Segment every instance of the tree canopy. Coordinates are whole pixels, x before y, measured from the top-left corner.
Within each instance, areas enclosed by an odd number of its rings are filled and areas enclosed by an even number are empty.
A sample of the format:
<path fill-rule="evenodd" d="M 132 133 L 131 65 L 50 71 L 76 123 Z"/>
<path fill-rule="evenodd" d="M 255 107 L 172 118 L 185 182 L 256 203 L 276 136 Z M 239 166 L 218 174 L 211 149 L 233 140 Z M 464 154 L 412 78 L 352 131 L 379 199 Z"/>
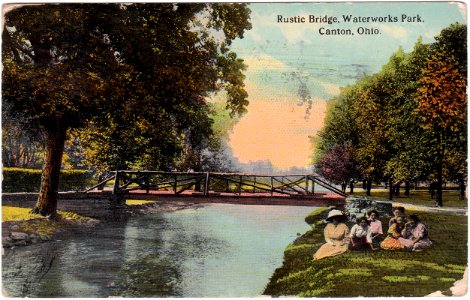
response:
<path fill-rule="evenodd" d="M 44 215 L 55 212 L 59 174 L 66 136 L 71 129 L 85 129 L 90 138 L 84 142 L 90 150 L 97 146 L 99 154 L 96 161 L 105 162 L 115 168 L 123 168 L 140 157 L 142 163 L 171 167 L 175 153 L 182 153 L 186 141 L 195 147 L 211 134 L 210 129 L 209 107 L 206 98 L 212 93 L 226 90 L 226 106 L 234 116 L 243 113 L 248 102 L 243 80 L 244 63 L 229 47 L 235 38 L 242 38 L 244 31 L 250 29 L 249 10 L 245 4 L 205 3 L 193 4 L 153 3 L 115 4 L 61 4 L 25 5 L 10 11 L 5 15 L 2 50 L 4 70 L 2 79 L 3 99 L 10 109 L 9 113 L 18 114 L 39 126 L 45 135 L 45 159 L 41 189 L 36 211 Z"/>
<path fill-rule="evenodd" d="M 448 180 L 455 180 L 458 176 L 454 173 L 465 174 L 466 138 L 467 103 L 466 94 L 466 25 L 452 24 L 436 36 L 436 43 L 425 44 L 419 39 L 411 52 L 406 53 L 400 48 L 394 53 L 380 72 L 363 78 L 351 86 L 344 88 L 329 109 L 325 125 L 316 142 L 316 154 L 314 162 L 317 168 L 321 168 L 323 161 L 334 153 L 339 146 L 350 145 L 356 164 L 350 164 L 351 174 L 357 172 L 359 178 L 371 177 L 377 180 L 391 180 L 398 182 L 413 180 L 437 180 L 441 187 L 444 175 Z M 344 173 L 343 166 L 337 172 Z M 442 199 L 438 199 L 438 204 L 442 205 Z"/>

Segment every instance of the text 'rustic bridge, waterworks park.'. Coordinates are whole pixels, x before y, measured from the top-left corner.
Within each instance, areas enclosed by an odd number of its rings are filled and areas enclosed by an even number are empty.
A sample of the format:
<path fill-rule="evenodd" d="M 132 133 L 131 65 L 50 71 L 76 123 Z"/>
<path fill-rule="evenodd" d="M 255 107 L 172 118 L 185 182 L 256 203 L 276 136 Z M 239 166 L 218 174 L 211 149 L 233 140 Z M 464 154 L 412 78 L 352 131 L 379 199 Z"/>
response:
<path fill-rule="evenodd" d="M 106 179 L 86 191 L 90 193 L 101 191 L 111 193 L 114 205 L 124 204 L 126 199 L 142 199 L 146 200 L 165 199 L 190 199 L 191 201 L 208 202 L 251 204 L 315 205 L 335 205 L 343 201 L 347 197 L 345 193 L 315 174 L 275 175 L 267 175 L 232 173 L 202 172 L 175 172 L 153 171 L 115 171 Z"/>

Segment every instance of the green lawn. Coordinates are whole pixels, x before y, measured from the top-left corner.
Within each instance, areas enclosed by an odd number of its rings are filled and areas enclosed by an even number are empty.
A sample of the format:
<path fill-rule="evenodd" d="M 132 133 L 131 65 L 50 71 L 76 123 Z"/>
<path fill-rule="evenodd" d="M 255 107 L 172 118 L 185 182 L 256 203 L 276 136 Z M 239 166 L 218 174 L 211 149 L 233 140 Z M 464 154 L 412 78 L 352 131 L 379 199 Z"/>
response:
<path fill-rule="evenodd" d="M 154 203 L 157 201 L 149 200 L 137 200 L 127 199 L 126 201 L 126 205 L 130 205 L 131 206 L 136 205 L 140 205 L 152 203 Z"/>
<path fill-rule="evenodd" d="M 467 217 L 442 214 L 419 212 L 408 212 L 418 214 L 424 223 L 428 226 L 430 237 L 434 244 L 431 248 L 421 252 L 387 251 L 383 250 L 356 252 L 348 252 L 339 256 L 313 261 L 313 254 L 324 242 L 323 231 L 324 225 L 321 221 L 325 213 L 325 209 L 320 209 L 306 218 L 309 223 L 314 224 L 310 230 L 286 248 L 283 266 L 276 270 L 266 289 L 264 294 L 276 296 L 323 297 L 353 297 L 362 296 L 375 297 L 398 296 L 412 296 L 419 297 L 440 290 L 448 294 L 453 282 L 462 278 L 467 261 Z M 382 224 L 388 224 L 388 219 L 383 219 Z"/>
<path fill-rule="evenodd" d="M 411 204 L 420 205 L 434 206 L 436 202 L 435 198 L 432 200 L 430 193 L 426 190 L 411 190 L 409 196 L 404 196 L 404 190 L 402 190 L 399 197 L 394 197 L 392 201 L 407 203 Z M 452 190 L 454 191 L 443 191 L 443 206 L 450 207 L 467 207 L 467 199 L 461 200 L 459 198 L 459 191 Z M 385 189 L 372 189 L 370 198 L 382 199 L 389 200 L 389 191 Z M 354 196 L 366 196 L 366 191 L 359 189 L 354 189 Z"/>
<path fill-rule="evenodd" d="M 68 223 L 86 222 L 92 219 L 91 218 L 71 212 L 57 210 L 58 218 L 54 220 L 49 219 L 37 214 L 30 214 L 31 208 L 26 208 L 6 206 L 2 206 L 2 222 L 17 222 L 19 232 L 35 233 L 41 236 L 46 236 L 51 237 L 56 232 L 63 229 L 64 226 Z"/>

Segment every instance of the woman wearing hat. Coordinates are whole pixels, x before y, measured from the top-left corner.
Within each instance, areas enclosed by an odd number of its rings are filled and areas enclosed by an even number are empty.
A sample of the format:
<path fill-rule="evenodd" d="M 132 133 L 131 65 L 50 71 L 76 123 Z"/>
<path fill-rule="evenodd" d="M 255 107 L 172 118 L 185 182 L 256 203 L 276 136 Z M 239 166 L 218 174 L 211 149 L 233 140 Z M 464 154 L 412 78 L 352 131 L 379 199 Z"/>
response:
<path fill-rule="evenodd" d="M 324 232 L 326 243 L 320 247 L 314 255 L 314 259 L 317 260 L 330 256 L 338 255 L 348 251 L 349 239 L 349 229 L 346 224 L 343 223 L 346 218 L 343 213 L 339 210 L 334 209 L 330 211 L 326 220 L 329 222 L 326 226 Z"/>

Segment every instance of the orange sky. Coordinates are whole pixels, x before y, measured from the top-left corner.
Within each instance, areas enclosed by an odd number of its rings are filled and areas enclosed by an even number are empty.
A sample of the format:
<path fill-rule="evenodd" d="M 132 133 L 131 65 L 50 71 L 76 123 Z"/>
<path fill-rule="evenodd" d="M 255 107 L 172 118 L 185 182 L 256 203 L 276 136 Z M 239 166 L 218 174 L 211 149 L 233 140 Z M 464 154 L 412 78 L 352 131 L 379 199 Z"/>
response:
<path fill-rule="evenodd" d="M 326 101 L 315 101 L 311 110 L 310 117 L 306 120 L 304 119 L 306 107 L 298 105 L 287 100 L 258 100 L 250 103 L 248 107 L 248 112 L 235 126 L 229 142 L 235 156 L 243 163 L 259 160 L 270 160 L 276 168 L 284 169 L 295 166 L 300 167 L 307 167 L 310 163 L 310 158 L 312 151 L 309 136 L 315 135 L 318 131 L 322 127 L 326 111 Z"/>

